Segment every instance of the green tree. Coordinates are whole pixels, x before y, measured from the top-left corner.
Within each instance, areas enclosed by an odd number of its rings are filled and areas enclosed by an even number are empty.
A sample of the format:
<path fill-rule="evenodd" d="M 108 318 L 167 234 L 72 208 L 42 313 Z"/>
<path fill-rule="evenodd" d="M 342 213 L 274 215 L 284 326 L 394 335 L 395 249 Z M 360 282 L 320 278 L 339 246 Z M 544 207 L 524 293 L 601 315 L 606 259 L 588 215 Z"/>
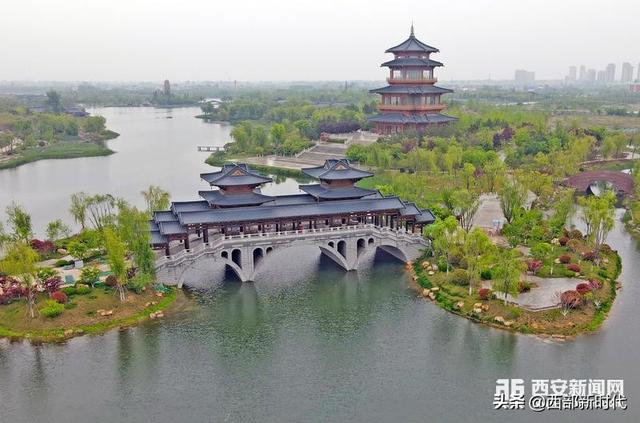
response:
<path fill-rule="evenodd" d="M 6 207 L 6 212 L 12 232 L 13 239 L 27 242 L 32 239 L 33 235 L 31 217 L 22 206 L 15 203 L 13 203 Z"/>
<path fill-rule="evenodd" d="M 553 275 L 554 264 L 552 260 L 554 256 L 554 247 L 552 244 L 544 242 L 539 242 L 532 247 L 530 252 L 532 257 L 536 259 L 540 260 L 546 265 L 550 265 L 550 275 Z"/>
<path fill-rule="evenodd" d="M 483 167 L 483 171 L 485 183 L 485 187 L 488 192 L 496 192 L 505 176 L 505 167 L 503 162 L 498 159 L 486 162 Z"/>
<path fill-rule="evenodd" d="M 125 262 L 126 247 L 116 232 L 112 228 L 108 227 L 104 229 L 104 236 L 107 260 L 113 273 L 117 280 L 117 288 L 119 293 L 120 301 L 124 302 L 126 299 L 125 290 L 125 286 L 127 282 L 126 261 Z"/>
<path fill-rule="evenodd" d="M 525 188 L 516 181 L 507 181 L 504 185 L 499 194 L 501 208 L 508 223 L 510 223 L 523 211 L 527 198 L 527 193 Z"/>
<path fill-rule="evenodd" d="M 466 162 L 468 163 L 464 163 L 462 172 L 465 183 L 465 186 L 467 190 L 471 189 L 475 182 L 475 177 L 476 167 L 471 163 Z"/>
<path fill-rule="evenodd" d="M 601 197 L 593 196 L 583 197 L 579 199 L 579 204 L 583 207 L 582 219 L 586 226 L 587 230 L 587 237 L 593 244 L 597 260 L 599 260 L 599 251 L 609 232 L 613 229 L 615 221 L 615 204 L 616 198 L 614 193 L 610 191 L 606 191 Z"/>
<path fill-rule="evenodd" d="M 47 104 L 52 111 L 57 114 L 62 112 L 62 106 L 61 97 L 59 93 L 53 90 L 46 92 L 47 101 L 46 99 Z"/>
<path fill-rule="evenodd" d="M 46 229 L 46 235 L 48 240 L 52 241 L 56 241 L 62 238 L 68 237 L 71 232 L 70 228 L 60 219 L 56 219 L 56 220 L 49 222 Z"/>
<path fill-rule="evenodd" d="M 279 123 L 275 124 L 271 127 L 270 136 L 271 134 L 271 140 L 277 152 L 279 152 L 282 145 L 285 139 L 286 129 L 284 125 Z"/>
<path fill-rule="evenodd" d="M 81 226 L 81 229 L 84 230 L 86 226 L 88 197 L 84 192 L 79 192 L 71 195 L 70 200 L 70 206 L 69 211 L 77 224 L 78 222 Z"/>
<path fill-rule="evenodd" d="M 170 204 L 170 195 L 168 191 L 166 191 L 160 187 L 154 185 L 150 185 L 148 189 L 141 192 L 147 206 L 147 211 L 150 216 L 154 211 L 165 210 L 169 208 Z"/>
<path fill-rule="evenodd" d="M 151 247 L 151 241 L 148 220 L 148 216 L 143 212 L 138 210 L 134 207 L 126 206 L 120 207 L 117 219 L 118 234 L 129 250 L 133 255 L 133 259 L 136 266 L 142 273 L 153 276 L 155 275 L 155 256 Z"/>
<path fill-rule="evenodd" d="M 453 208 L 454 213 L 458 218 L 463 229 L 468 233 L 471 229 L 472 223 L 479 206 L 479 196 L 476 194 L 465 189 L 453 192 L 452 196 Z"/>
<path fill-rule="evenodd" d="M 489 257 L 494 253 L 495 247 L 485 232 L 479 228 L 475 228 L 465 236 L 464 251 L 467 264 L 467 270 L 470 282 L 469 287 L 469 294 L 470 296 L 480 280 L 481 266 L 483 262 L 483 258 Z"/>
<path fill-rule="evenodd" d="M 465 232 L 459 225 L 455 217 L 450 216 L 443 220 L 439 220 L 435 223 L 425 228 L 425 236 L 431 240 L 431 248 L 435 257 L 444 259 L 446 263 L 446 270 L 448 274 L 450 268 L 451 258 L 455 252 L 459 250 L 463 242 Z"/>
<path fill-rule="evenodd" d="M 25 241 L 15 241 L 8 246 L 4 259 L 0 263 L 0 272 L 13 276 L 19 280 L 27 293 L 27 300 L 28 312 L 31 318 L 34 318 L 34 307 L 37 291 L 36 271 L 37 269 L 36 265 L 39 259 L 38 253 L 31 248 Z"/>
<path fill-rule="evenodd" d="M 496 264 L 493 270 L 493 280 L 496 286 L 492 287 L 495 290 L 504 294 L 504 304 L 507 305 L 507 294 L 516 294 L 516 289 L 522 273 L 524 269 L 523 264 L 518 257 L 515 249 L 505 249 L 498 252 L 496 259 Z"/>

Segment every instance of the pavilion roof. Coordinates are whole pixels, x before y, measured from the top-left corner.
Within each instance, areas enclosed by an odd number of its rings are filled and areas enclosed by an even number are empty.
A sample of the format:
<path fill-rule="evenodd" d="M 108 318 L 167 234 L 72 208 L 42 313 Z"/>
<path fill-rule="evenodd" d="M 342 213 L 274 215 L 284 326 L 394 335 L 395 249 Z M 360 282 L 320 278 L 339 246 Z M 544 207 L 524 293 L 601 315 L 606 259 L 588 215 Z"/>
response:
<path fill-rule="evenodd" d="M 438 113 L 415 114 L 417 113 L 410 114 L 396 113 L 383 113 L 375 115 L 368 120 L 373 122 L 394 123 L 405 123 L 424 124 L 443 123 L 455 121 L 457 120 L 457 118 Z"/>
<path fill-rule="evenodd" d="M 324 180 L 340 180 L 351 179 L 355 180 L 373 176 L 373 173 L 368 172 L 352 167 L 348 159 L 328 159 L 323 166 L 302 169 L 302 172 L 314 178 Z"/>
<path fill-rule="evenodd" d="M 433 53 L 440 51 L 436 48 L 428 45 L 422 42 L 415 37 L 414 32 L 413 26 L 412 24 L 410 35 L 408 39 L 397 45 L 386 50 L 385 52 L 395 53 L 404 52 L 424 52 Z"/>
<path fill-rule="evenodd" d="M 374 190 L 365 189 L 354 186 L 342 187 L 329 187 L 319 184 L 311 184 L 309 185 L 299 185 L 299 188 L 303 191 L 316 198 L 331 200 L 360 198 L 376 194 L 378 192 Z"/>
<path fill-rule="evenodd" d="M 190 211 L 206 210 L 210 208 L 210 206 L 208 202 L 204 200 L 196 200 L 194 201 L 172 202 L 171 207 L 171 212 L 176 213 Z"/>
<path fill-rule="evenodd" d="M 436 94 L 449 93 L 453 92 L 453 90 L 432 85 L 406 85 L 403 84 L 399 85 L 391 85 L 384 87 L 375 89 L 368 91 L 372 93 L 385 94 Z"/>
<path fill-rule="evenodd" d="M 230 193 L 225 194 L 225 193 L 219 190 L 205 190 L 197 192 L 201 197 L 205 199 L 208 204 L 212 206 L 228 207 L 237 206 L 242 206 L 259 205 L 264 203 L 273 201 L 274 198 L 254 192 Z"/>
<path fill-rule="evenodd" d="M 276 206 L 259 206 L 228 209 L 214 209 L 207 211 L 180 213 L 178 217 L 182 225 L 197 224 L 218 224 L 254 221 L 265 221 L 288 218 L 296 218 L 372 212 L 401 209 L 405 207 L 404 203 L 397 197 L 383 197 L 377 198 L 321 202 Z"/>
<path fill-rule="evenodd" d="M 411 66 L 422 67 L 438 67 L 445 66 L 441 62 L 429 59 L 413 58 L 395 58 L 395 59 L 382 63 L 380 67 L 407 67 Z"/>
<path fill-rule="evenodd" d="M 225 164 L 220 171 L 200 174 L 200 177 L 211 185 L 220 186 L 258 185 L 272 181 L 272 179 L 264 176 L 257 172 L 252 171 L 247 164 L 234 164 Z"/>

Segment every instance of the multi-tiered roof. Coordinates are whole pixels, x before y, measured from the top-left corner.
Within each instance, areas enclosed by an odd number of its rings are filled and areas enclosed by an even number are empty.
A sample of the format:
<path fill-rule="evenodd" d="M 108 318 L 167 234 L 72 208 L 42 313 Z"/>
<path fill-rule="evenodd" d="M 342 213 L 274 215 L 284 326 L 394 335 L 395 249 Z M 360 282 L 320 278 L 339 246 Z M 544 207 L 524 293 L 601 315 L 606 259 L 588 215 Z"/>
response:
<path fill-rule="evenodd" d="M 201 178 L 209 183 L 213 189 L 198 191 L 202 200 L 179 202 L 172 202 L 170 210 L 154 212 L 150 226 L 153 246 L 166 248 L 171 240 L 182 240 L 188 243 L 189 233 L 204 231 L 206 243 L 209 229 L 225 234 L 229 231 L 248 232 L 255 230 L 266 231 L 266 227 L 274 227 L 276 231 L 285 228 L 297 228 L 301 225 L 315 228 L 319 220 L 330 226 L 336 217 L 345 222 L 352 218 L 371 218 L 375 215 L 394 217 L 396 228 L 400 223 L 420 227 L 435 220 L 430 210 L 420 210 L 412 203 L 407 203 L 396 197 L 383 197 L 379 191 L 360 188 L 354 185 L 360 180 L 373 174 L 356 168 L 347 159 L 330 159 L 322 166 L 304 169 L 304 173 L 320 181 L 315 184 L 299 185 L 304 194 L 269 196 L 260 193 L 260 186 L 272 179 L 251 170 L 246 164 L 227 164 L 218 172 L 200 174 Z"/>
<path fill-rule="evenodd" d="M 440 102 L 441 95 L 452 92 L 452 90 L 436 86 L 437 80 L 434 75 L 434 69 L 443 65 L 442 63 L 431 59 L 430 54 L 439 52 L 438 49 L 422 42 L 415 37 L 412 24 L 410 37 L 403 42 L 385 51 L 394 54 L 394 59 L 380 65 L 389 68 L 388 86 L 370 91 L 382 95 L 381 101 L 378 107 L 380 113 L 368 119 L 375 124 L 376 132 L 383 134 L 401 133 L 408 129 L 423 131 L 428 125 L 448 123 L 457 119 L 440 113 L 446 106 Z"/>

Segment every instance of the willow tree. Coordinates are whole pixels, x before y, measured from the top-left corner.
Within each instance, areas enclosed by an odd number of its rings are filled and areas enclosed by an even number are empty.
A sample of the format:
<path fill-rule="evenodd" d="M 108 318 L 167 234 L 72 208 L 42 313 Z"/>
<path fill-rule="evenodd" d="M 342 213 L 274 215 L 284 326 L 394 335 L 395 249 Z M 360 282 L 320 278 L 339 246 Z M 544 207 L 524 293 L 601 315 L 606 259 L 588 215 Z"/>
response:
<path fill-rule="evenodd" d="M 504 216 L 508 223 L 510 223 L 521 213 L 525 206 L 527 198 L 527 191 L 521 184 L 516 181 L 507 181 L 499 193 L 500 203 Z"/>
<path fill-rule="evenodd" d="M 124 288 L 127 282 L 127 276 L 125 256 L 126 252 L 126 247 L 116 232 L 110 227 L 106 227 L 103 232 L 105 243 L 105 247 L 107 255 L 107 260 L 113 273 L 117 280 L 117 288 L 119 293 L 120 301 L 124 302 L 126 299 Z"/>
<path fill-rule="evenodd" d="M 586 226 L 587 230 L 586 236 L 592 243 L 597 260 L 599 260 L 599 251 L 607 236 L 614 226 L 615 206 L 616 197 L 614 193 L 610 191 L 606 191 L 601 197 L 593 196 L 583 197 L 578 200 L 583 209 L 582 219 Z"/>
<path fill-rule="evenodd" d="M 458 218 L 463 229 L 468 233 L 471 229 L 474 217 L 480 205 L 479 198 L 477 194 L 466 189 L 454 191 L 452 195 L 453 211 Z"/>
<path fill-rule="evenodd" d="M 124 204 L 120 207 L 117 219 L 117 223 L 118 233 L 121 239 L 126 245 L 128 249 L 133 255 L 134 262 L 139 271 L 150 276 L 155 276 L 155 257 L 151 245 L 151 239 L 149 229 L 148 216 L 143 212 L 134 207 Z"/>
<path fill-rule="evenodd" d="M 6 207 L 6 213 L 8 217 L 8 221 L 12 231 L 11 236 L 14 239 L 19 241 L 28 242 L 33 236 L 31 217 L 22 206 L 15 203 L 13 203 Z"/>
<path fill-rule="evenodd" d="M 36 273 L 37 269 L 36 265 L 39 259 L 39 255 L 25 241 L 15 241 L 8 245 L 5 256 L 0 263 L 0 272 L 13 276 L 20 281 L 27 295 L 27 302 L 28 312 L 31 318 L 34 318 L 34 307 L 37 290 L 37 286 Z"/>
<path fill-rule="evenodd" d="M 155 211 L 168 209 L 170 204 L 170 193 L 158 186 L 150 185 L 147 190 L 141 192 L 146 204 L 147 208 L 147 212 L 150 214 Z"/>
<path fill-rule="evenodd" d="M 495 266 L 493 270 L 494 279 L 493 279 L 496 286 L 492 286 L 494 290 L 503 293 L 504 297 L 504 304 L 507 305 L 507 295 L 510 293 L 515 293 L 517 285 L 524 269 L 524 264 L 517 256 L 516 249 L 505 249 L 498 252 Z"/>
<path fill-rule="evenodd" d="M 71 195 L 70 199 L 70 203 L 69 212 L 74 219 L 76 223 L 81 224 L 81 230 L 84 230 L 86 226 L 87 214 L 87 201 L 88 197 L 86 193 L 82 192 L 78 192 Z"/>
<path fill-rule="evenodd" d="M 454 253 L 461 248 L 464 241 L 465 232 L 459 225 L 455 217 L 450 216 L 443 220 L 439 220 L 435 223 L 426 227 L 425 234 L 431 241 L 431 247 L 434 255 L 437 259 L 441 258 L 445 260 L 447 273 L 449 272 L 451 259 Z"/>
<path fill-rule="evenodd" d="M 481 228 L 475 228 L 466 235 L 463 249 L 467 263 L 467 272 L 469 276 L 469 295 L 471 295 L 475 286 L 479 283 L 482 264 L 487 258 L 493 255 L 495 248 L 496 248 L 487 235 Z"/>

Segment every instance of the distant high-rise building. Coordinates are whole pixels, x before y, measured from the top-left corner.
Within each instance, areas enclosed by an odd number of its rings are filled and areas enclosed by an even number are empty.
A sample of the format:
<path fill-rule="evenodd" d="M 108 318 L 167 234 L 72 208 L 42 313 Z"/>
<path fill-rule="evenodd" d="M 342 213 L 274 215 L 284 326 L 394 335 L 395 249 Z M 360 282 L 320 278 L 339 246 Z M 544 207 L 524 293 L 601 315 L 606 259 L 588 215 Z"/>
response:
<path fill-rule="evenodd" d="M 601 70 L 597 72 L 597 79 L 596 77 L 597 82 L 602 83 L 608 82 L 607 81 L 607 73 L 605 70 Z"/>
<path fill-rule="evenodd" d="M 169 80 L 165 80 L 164 82 L 163 89 L 163 93 L 165 96 L 169 96 L 171 95 L 170 84 Z"/>
<path fill-rule="evenodd" d="M 611 83 L 615 81 L 615 64 L 611 63 L 607 65 L 606 70 L 606 78 L 605 80 L 607 83 Z"/>
<path fill-rule="evenodd" d="M 524 86 L 528 86 L 533 84 L 535 80 L 535 72 L 520 69 L 515 71 L 515 77 L 514 77 L 516 85 Z"/>
<path fill-rule="evenodd" d="M 630 63 L 626 62 L 622 64 L 621 81 L 622 82 L 631 82 L 633 79 L 633 67 Z"/>
<path fill-rule="evenodd" d="M 570 66 L 569 71 L 569 80 L 575 81 L 577 78 L 577 67 L 575 66 Z"/>
<path fill-rule="evenodd" d="M 585 65 L 581 65 L 580 67 L 579 74 L 579 80 L 581 81 L 585 81 L 586 79 L 586 74 L 587 74 Z"/>
<path fill-rule="evenodd" d="M 637 77 L 636 79 L 639 83 L 640 81 L 640 62 L 638 65 L 637 72 Z"/>
<path fill-rule="evenodd" d="M 588 69 L 586 73 L 586 82 L 595 82 L 596 78 L 596 70 L 594 69 Z"/>

